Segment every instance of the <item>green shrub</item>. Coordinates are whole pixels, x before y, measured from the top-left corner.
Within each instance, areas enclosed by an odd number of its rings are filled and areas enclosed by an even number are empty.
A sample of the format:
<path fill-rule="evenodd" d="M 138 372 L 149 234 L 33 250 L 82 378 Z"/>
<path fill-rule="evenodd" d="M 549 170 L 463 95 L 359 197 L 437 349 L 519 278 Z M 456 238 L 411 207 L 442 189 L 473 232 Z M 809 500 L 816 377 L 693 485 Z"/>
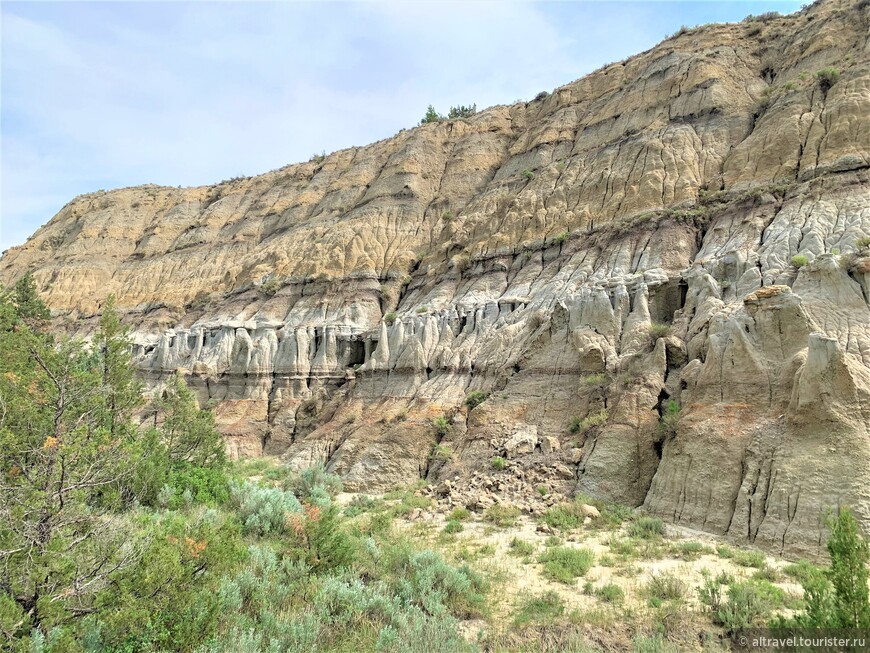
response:
<path fill-rule="evenodd" d="M 672 328 L 670 324 L 652 322 L 648 327 L 648 331 L 652 345 L 654 345 L 659 338 L 670 336 L 672 333 Z"/>
<path fill-rule="evenodd" d="M 339 476 L 328 473 L 322 464 L 317 464 L 299 471 L 291 472 L 283 488 L 288 490 L 302 501 L 323 503 L 323 497 L 333 498 L 343 490 L 343 484 Z"/>
<path fill-rule="evenodd" d="M 568 584 L 572 583 L 575 578 L 585 575 L 593 565 L 594 555 L 590 549 L 586 548 L 560 547 L 554 547 L 546 550 L 539 556 L 539 562 L 543 564 L 543 575 L 549 579 Z"/>
<path fill-rule="evenodd" d="M 578 502 L 565 502 L 549 508 L 541 517 L 541 521 L 550 526 L 562 530 L 569 530 L 580 527 L 583 523 L 584 517 Z"/>
<path fill-rule="evenodd" d="M 602 409 L 583 418 L 573 417 L 569 423 L 569 432 L 573 434 L 581 434 L 605 423 L 609 417 L 609 413 L 607 409 Z"/>
<path fill-rule="evenodd" d="M 702 573 L 703 577 L 702 585 L 697 590 L 699 601 L 704 606 L 713 614 L 717 613 L 722 605 L 722 584 L 719 578 L 713 578 L 705 569 Z"/>
<path fill-rule="evenodd" d="M 855 246 L 859 249 L 862 249 L 870 247 L 870 236 L 859 237 L 855 242 Z"/>
<path fill-rule="evenodd" d="M 461 507 L 457 507 L 451 511 L 448 515 L 448 520 L 457 521 L 464 521 L 470 518 L 471 514 L 469 510 Z"/>
<path fill-rule="evenodd" d="M 825 92 L 838 82 L 840 75 L 840 71 L 837 69 L 832 67 L 828 67 L 817 71 L 816 76 L 823 91 Z"/>
<path fill-rule="evenodd" d="M 454 454 L 451 446 L 443 444 L 438 444 L 433 447 L 429 458 L 434 461 L 447 461 L 452 459 Z"/>
<path fill-rule="evenodd" d="M 764 623 L 769 615 L 770 607 L 756 583 L 749 582 L 730 584 L 727 594 L 727 601 L 722 602 L 714 614 L 714 620 L 730 632 L 750 628 Z"/>
<path fill-rule="evenodd" d="M 442 438 L 449 434 L 451 430 L 451 424 L 446 416 L 439 416 L 433 420 L 433 426 L 435 427 L 437 435 Z"/>
<path fill-rule="evenodd" d="M 484 520 L 494 524 L 500 527 L 505 528 L 515 525 L 521 511 L 516 506 L 507 506 L 498 504 L 494 504 L 484 511 Z"/>
<path fill-rule="evenodd" d="M 534 595 L 519 601 L 515 611 L 514 622 L 515 626 L 522 626 L 528 624 L 544 625 L 549 624 L 565 613 L 565 603 L 558 594 L 551 590 L 538 595 Z"/>
<path fill-rule="evenodd" d="M 757 551 L 736 551 L 733 557 L 734 562 L 740 566 L 760 569 L 766 566 L 766 557 L 764 553 Z"/>
<path fill-rule="evenodd" d="M 442 531 L 447 534 L 452 534 L 460 532 L 464 530 L 463 524 L 461 522 L 453 520 L 448 521 Z"/>
<path fill-rule="evenodd" d="M 240 517 L 245 533 L 260 536 L 284 533 L 287 527 L 290 515 L 302 513 L 302 506 L 294 494 L 277 488 L 264 487 L 246 481 L 240 484 L 236 483 L 230 483 L 230 501 Z"/>
<path fill-rule="evenodd" d="M 684 581 L 673 574 L 667 573 L 653 574 L 644 588 L 644 594 L 651 599 L 656 599 L 660 601 L 678 601 L 684 599 L 687 593 L 688 587 Z"/>
<path fill-rule="evenodd" d="M 394 310 L 385 314 L 383 318 L 385 323 L 389 326 L 393 325 L 397 318 L 397 314 Z"/>
<path fill-rule="evenodd" d="M 822 573 L 822 569 L 810 562 L 805 560 L 801 560 L 796 563 L 786 565 L 783 569 L 783 573 L 787 576 L 793 578 L 802 584 L 814 575 Z"/>
<path fill-rule="evenodd" d="M 536 551 L 536 547 L 534 543 L 514 537 L 509 544 L 509 553 L 520 556 L 530 556 Z"/>
<path fill-rule="evenodd" d="M 595 590 L 595 595 L 604 602 L 618 604 L 623 602 L 625 595 L 621 587 L 615 584 L 609 583 Z"/>
<path fill-rule="evenodd" d="M 496 456 L 491 459 L 491 466 L 494 470 L 499 471 L 504 470 L 506 466 L 506 460 L 502 457 Z"/>
<path fill-rule="evenodd" d="M 471 410 L 475 408 L 485 401 L 486 397 L 486 393 L 478 390 L 473 391 L 467 395 L 464 402 L 467 407 Z"/>
<path fill-rule="evenodd" d="M 640 516 L 632 522 L 628 529 L 628 534 L 633 537 L 638 537 L 644 539 L 650 539 L 661 538 L 665 533 L 664 523 L 660 518 L 648 516 Z"/>
<path fill-rule="evenodd" d="M 681 413 L 681 407 L 678 401 L 670 399 L 665 402 L 660 419 L 660 428 L 667 433 L 676 433 L 679 424 Z"/>
<path fill-rule="evenodd" d="M 719 557 L 725 559 L 730 559 L 734 557 L 734 550 L 730 546 L 726 545 L 719 545 L 716 550 Z"/>
<path fill-rule="evenodd" d="M 285 285 L 283 281 L 275 277 L 271 277 L 259 286 L 259 291 L 264 295 L 268 297 L 272 297 Z"/>
<path fill-rule="evenodd" d="M 602 386 L 606 384 L 607 378 L 606 374 L 602 373 L 597 373 L 588 375 L 583 378 L 583 383 L 587 386 Z"/>
<path fill-rule="evenodd" d="M 782 579 L 782 573 L 775 567 L 766 564 L 761 567 L 752 575 L 752 580 L 765 581 L 773 583 L 780 582 Z"/>
<path fill-rule="evenodd" d="M 799 268 L 807 265 L 809 261 L 808 257 L 804 255 L 799 254 L 791 257 L 791 262 L 794 267 Z"/>
<path fill-rule="evenodd" d="M 695 560 L 699 558 L 710 550 L 708 547 L 697 541 L 681 541 L 675 545 L 674 550 L 678 556 L 686 560 Z"/>
<path fill-rule="evenodd" d="M 522 173 L 523 177 L 524 177 L 528 180 L 530 180 L 534 178 L 534 172 L 528 169 L 525 169 Z"/>
<path fill-rule="evenodd" d="M 564 231 L 555 236 L 553 240 L 554 244 L 562 244 L 568 239 L 569 235 L 569 231 Z"/>

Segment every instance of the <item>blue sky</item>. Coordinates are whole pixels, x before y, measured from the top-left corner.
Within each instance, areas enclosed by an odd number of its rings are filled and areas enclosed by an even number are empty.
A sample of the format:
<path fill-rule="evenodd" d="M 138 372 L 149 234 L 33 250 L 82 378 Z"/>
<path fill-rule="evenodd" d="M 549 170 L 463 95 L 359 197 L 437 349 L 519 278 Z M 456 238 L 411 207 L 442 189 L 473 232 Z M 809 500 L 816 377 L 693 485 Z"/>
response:
<path fill-rule="evenodd" d="M 149 183 L 186 186 L 213 183 L 230 177 L 264 172 L 320 153 L 379 140 L 417 123 L 431 102 L 444 114 L 451 105 L 476 103 L 479 108 L 525 99 L 573 80 L 605 64 L 649 48 L 682 25 L 729 21 L 772 10 L 787 13 L 799 9 L 799 2 L 540 2 L 483 1 L 427 2 L 140 3 L 4 2 L 0 6 L 2 25 L 2 88 L 0 92 L 0 251 L 22 242 L 74 196 L 89 191 Z"/>

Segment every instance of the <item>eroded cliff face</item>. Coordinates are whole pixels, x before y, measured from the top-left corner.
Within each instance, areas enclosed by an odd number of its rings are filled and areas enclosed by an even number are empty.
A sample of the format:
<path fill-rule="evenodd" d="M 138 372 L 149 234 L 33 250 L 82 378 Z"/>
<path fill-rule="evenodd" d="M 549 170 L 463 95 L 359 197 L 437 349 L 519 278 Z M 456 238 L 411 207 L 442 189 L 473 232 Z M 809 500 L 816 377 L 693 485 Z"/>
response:
<path fill-rule="evenodd" d="M 88 334 L 105 297 L 113 292 L 134 330 L 137 364 L 153 389 L 179 370 L 215 412 L 233 455 L 281 454 L 295 466 L 322 460 L 354 490 L 383 489 L 425 477 L 457 487 L 476 473 L 487 475 L 493 455 L 508 455 L 521 463 L 516 479 L 548 477 L 565 492 L 581 491 L 645 508 L 672 521 L 788 552 L 816 554 L 826 539 L 826 512 L 847 503 L 870 526 L 870 254 L 862 240 L 870 230 L 870 5 L 832 0 L 791 16 L 692 29 L 624 62 L 613 64 L 531 103 L 491 108 L 469 119 L 420 126 L 380 142 L 254 177 L 201 188 L 140 187 L 82 196 L 72 201 L 22 247 L 10 249 L 0 261 L 0 281 L 8 283 L 32 269 L 62 329 Z M 471 411 L 464 401 L 475 390 L 487 398 Z M 450 428 L 432 426 L 436 417 L 446 417 Z M 816 75 L 832 66 L 840 75 Z"/>

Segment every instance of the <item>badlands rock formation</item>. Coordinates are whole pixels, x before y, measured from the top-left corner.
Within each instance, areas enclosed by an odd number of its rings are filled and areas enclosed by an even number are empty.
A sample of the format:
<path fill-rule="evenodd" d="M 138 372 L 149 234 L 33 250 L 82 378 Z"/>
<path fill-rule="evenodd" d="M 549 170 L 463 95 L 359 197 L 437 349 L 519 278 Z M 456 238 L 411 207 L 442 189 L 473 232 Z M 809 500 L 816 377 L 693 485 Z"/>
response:
<path fill-rule="evenodd" d="M 647 52 L 612 65 L 525 104 L 494 107 L 471 117 L 404 130 L 392 138 L 253 177 L 200 188 L 137 187 L 81 196 L 68 204 L 24 245 L 7 251 L 0 262 L 0 281 L 7 284 L 32 269 L 60 329 L 87 336 L 107 294 L 114 293 L 134 333 L 137 363 L 152 388 L 179 370 L 216 413 L 233 455 L 282 454 L 293 466 L 323 461 L 353 489 L 377 490 L 425 477 L 449 487 L 489 474 L 493 456 L 506 456 L 516 478 L 553 478 L 550 489 L 581 492 L 639 506 L 674 522 L 782 551 L 814 554 L 824 542 L 826 511 L 849 503 L 870 527 L 870 256 L 864 240 L 870 233 L 870 5 L 864 0 L 824 0 L 796 14 L 685 30 Z M 464 400 L 475 391 L 486 398 L 472 409 Z"/>

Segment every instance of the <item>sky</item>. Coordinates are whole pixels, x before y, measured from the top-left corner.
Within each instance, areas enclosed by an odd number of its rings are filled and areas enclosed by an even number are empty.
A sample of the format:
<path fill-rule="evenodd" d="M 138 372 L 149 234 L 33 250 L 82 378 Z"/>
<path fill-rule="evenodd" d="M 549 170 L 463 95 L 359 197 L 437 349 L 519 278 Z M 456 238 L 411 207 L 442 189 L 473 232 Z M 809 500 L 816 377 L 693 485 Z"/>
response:
<path fill-rule="evenodd" d="M 380 140 L 418 123 L 430 103 L 443 114 L 452 106 L 476 103 L 477 109 L 529 99 L 583 76 L 604 64 L 644 51 L 684 25 L 731 21 L 772 10 L 787 13 L 800 9 L 798 1 L 525 2 L 506 0 L 339 2 L 3 2 L 0 10 L 0 250 L 22 243 L 76 194 L 148 183 L 188 186 L 215 183 L 233 176 L 258 174 L 326 152 Z"/>

